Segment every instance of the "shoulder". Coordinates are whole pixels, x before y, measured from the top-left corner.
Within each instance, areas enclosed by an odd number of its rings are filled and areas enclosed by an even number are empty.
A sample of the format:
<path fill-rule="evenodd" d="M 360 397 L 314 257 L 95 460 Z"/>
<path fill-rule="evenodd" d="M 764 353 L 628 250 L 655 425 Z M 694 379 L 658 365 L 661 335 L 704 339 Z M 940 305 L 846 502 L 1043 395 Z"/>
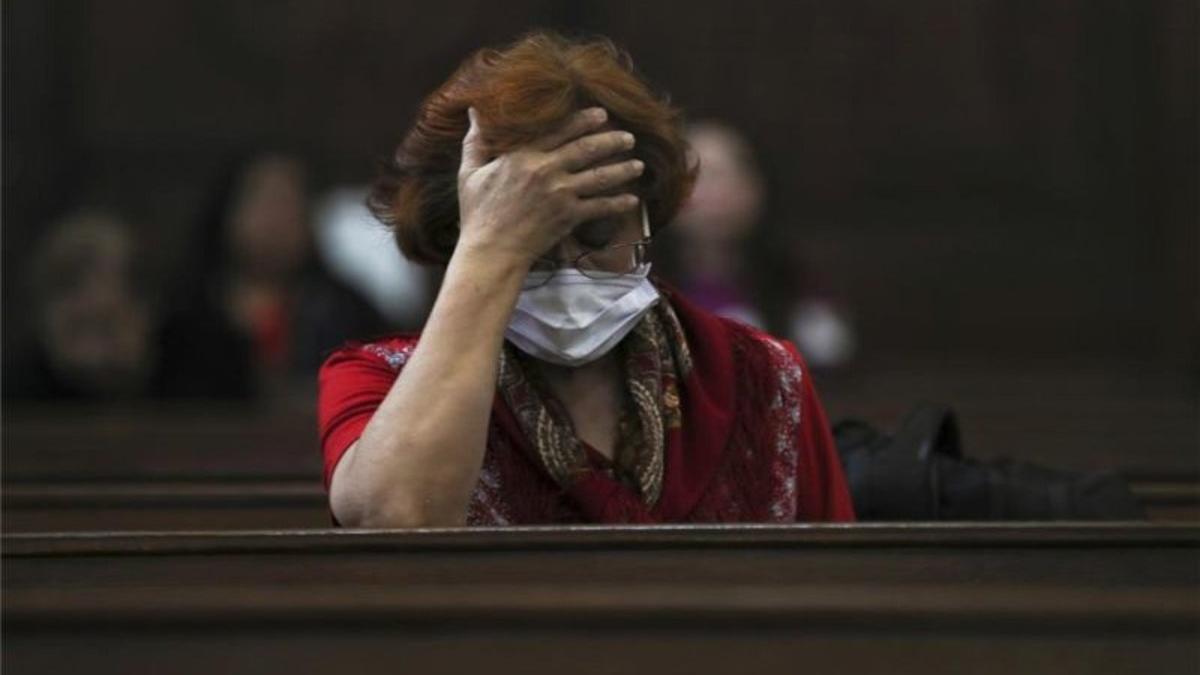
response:
<path fill-rule="evenodd" d="M 698 362 L 708 364 L 710 372 L 733 372 L 737 388 L 750 387 L 759 391 L 775 383 L 797 392 L 806 380 L 807 368 L 799 352 L 791 342 L 737 320 L 719 316 L 695 305 L 671 287 L 662 284 L 660 288 L 681 323 L 690 349 Z"/>
<path fill-rule="evenodd" d="M 742 352 L 745 356 L 769 361 L 774 367 L 803 372 L 808 370 L 798 350 L 791 341 L 777 337 L 761 329 L 736 320 L 723 317 L 719 319 L 729 334 L 735 350 Z"/>
<path fill-rule="evenodd" d="M 803 360 L 794 345 L 789 341 L 776 337 L 765 331 L 738 320 L 718 315 L 693 303 L 676 289 L 659 279 L 655 279 L 656 286 L 680 320 L 690 341 L 698 341 L 708 346 L 720 345 L 720 352 L 731 348 L 735 361 L 744 355 L 754 359 L 765 359 L 778 366 L 804 371 Z"/>
<path fill-rule="evenodd" d="M 384 398 L 416 345 L 416 335 L 397 335 L 369 342 L 349 342 L 334 351 L 327 357 L 318 374 L 318 410 L 322 425 L 341 416 L 374 409 Z"/>
<path fill-rule="evenodd" d="M 328 373 L 344 370 L 364 368 L 376 370 L 384 370 L 398 373 L 406 363 L 415 348 L 419 338 L 418 334 L 397 334 L 366 342 L 356 341 L 347 342 L 330 353 L 321 368 L 323 378 Z"/>
<path fill-rule="evenodd" d="M 729 336 L 734 358 L 738 371 L 746 375 L 740 379 L 743 387 L 750 386 L 761 392 L 764 388 L 775 390 L 784 399 L 798 400 L 805 387 L 809 386 L 807 366 L 799 351 L 791 341 L 777 337 L 765 331 L 733 319 L 720 318 Z"/>

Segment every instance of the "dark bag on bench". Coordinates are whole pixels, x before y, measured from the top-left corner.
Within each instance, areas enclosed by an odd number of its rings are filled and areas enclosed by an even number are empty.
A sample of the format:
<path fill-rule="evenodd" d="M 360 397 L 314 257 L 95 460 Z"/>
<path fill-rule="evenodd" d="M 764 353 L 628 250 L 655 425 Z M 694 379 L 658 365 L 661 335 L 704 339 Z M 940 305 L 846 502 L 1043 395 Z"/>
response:
<path fill-rule="evenodd" d="M 887 436 L 865 422 L 850 419 L 836 424 L 833 431 L 859 520 L 1124 520 L 1145 518 L 1144 512 L 1123 478 L 1114 472 L 1080 473 L 1056 470 L 1007 459 L 985 462 L 964 457 L 956 415 L 946 406 L 922 404 L 909 415 L 894 435 Z"/>

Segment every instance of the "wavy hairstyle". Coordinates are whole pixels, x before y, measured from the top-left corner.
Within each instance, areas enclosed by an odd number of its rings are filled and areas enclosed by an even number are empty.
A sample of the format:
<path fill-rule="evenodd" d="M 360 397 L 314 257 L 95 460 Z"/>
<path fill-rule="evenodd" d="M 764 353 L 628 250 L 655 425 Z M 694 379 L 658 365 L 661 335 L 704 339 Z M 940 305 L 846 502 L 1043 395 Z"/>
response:
<path fill-rule="evenodd" d="M 483 141 L 491 154 L 500 155 L 527 143 L 562 125 L 573 112 L 593 105 L 606 108 L 612 126 L 633 133 L 638 141 L 633 153 L 646 167 L 635 188 L 647 208 L 650 221 L 656 228 L 672 220 L 693 184 L 696 168 L 689 161 L 681 114 L 665 97 L 656 96 L 636 73 L 630 56 L 607 39 L 570 40 L 552 32 L 536 31 L 501 49 L 481 49 L 466 59 L 451 77 L 421 103 L 415 122 L 390 161 L 385 163 L 371 190 L 367 205 L 378 219 L 391 228 L 401 252 L 412 261 L 444 265 L 451 257 L 458 235 L 457 175 L 461 157 L 461 144 L 469 125 L 467 107 L 474 107 L 486 132 Z"/>

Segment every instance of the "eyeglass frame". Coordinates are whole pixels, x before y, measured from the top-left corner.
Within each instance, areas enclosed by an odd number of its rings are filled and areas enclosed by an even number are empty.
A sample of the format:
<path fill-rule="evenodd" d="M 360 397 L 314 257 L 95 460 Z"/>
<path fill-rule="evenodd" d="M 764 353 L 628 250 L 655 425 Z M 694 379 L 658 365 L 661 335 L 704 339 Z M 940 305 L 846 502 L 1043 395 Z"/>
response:
<path fill-rule="evenodd" d="M 619 278 L 633 273 L 637 268 L 644 264 L 649 244 L 654 240 L 649 226 L 647 209 L 643 203 L 642 208 L 642 239 L 631 242 L 611 245 L 584 252 L 570 260 L 569 265 L 564 265 L 564 261 L 541 257 L 535 259 L 535 266 L 538 261 L 554 262 L 556 266 L 549 270 L 540 270 L 536 272 L 547 275 L 535 283 L 528 283 L 528 276 L 523 288 L 528 289 L 544 286 L 561 269 L 575 269 L 585 276 L 592 279 L 611 278 Z M 611 272 L 603 271 L 606 276 L 593 276 L 579 266 L 579 262 L 589 256 L 626 247 L 633 247 L 636 264 L 632 270 L 625 272 Z M 595 273 L 603 270 L 590 270 Z M 531 275 L 535 272 L 531 267 Z"/>

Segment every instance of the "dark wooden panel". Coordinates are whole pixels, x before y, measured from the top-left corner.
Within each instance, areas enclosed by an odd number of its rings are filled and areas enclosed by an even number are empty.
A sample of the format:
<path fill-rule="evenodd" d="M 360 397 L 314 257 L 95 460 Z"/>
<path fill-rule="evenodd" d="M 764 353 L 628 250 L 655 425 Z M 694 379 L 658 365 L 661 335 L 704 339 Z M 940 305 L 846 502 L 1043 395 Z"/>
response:
<path fill-rule="evenodd" d="M 5 532 L 195 530 L 254 530 L 292 528 L 325 528 L 331 525 L 325 491 L 318 480 L 247 480 L 229 481 L 173 481 L 6 482 L 3 491 L 3 524 Z"/>
<path fill-rule="evenodd" d="M 184 619 L 192 612 L 211 612 L 242 619 L 352 615 L 361 610 L 396 617 L 437 613 L 466 621 L 475 611 L 529 613 L 553 619 L 591 611 L 600 617 L 622 609 L 665 613 L 766 611 L 768 615 L 792 610 L 871 611 L 928 617 L 953 612 L 987 622 L 1020 611 L 1037 620 L 1087 621 L 1117 618 L 1125 610 L 1170 623 L 1188 616 L 1200 582 L 1200 527 L 1189 525 L 912 524 L 871 526 L 721 526 L 524 528 L 374 532 L 346 531 L 215 533 L 126 533 L 7 535 L 4 540 L 6 615 L 10 621 L 87 620 L 95 616 L 132 621 Z M 829 588 L 887 589 L 900 595 L 839 594 Z M 633 587 L 655 594 L 654 603 L 630 592 Z M 557 601 L 575 598 L 575 607 Z"/>
<path fill-rule="evenodd" d="M 3 469 L 6 480 L 77 480 L 224 479 L 320 480 L 321 462 L 314 411 L 258 410 L 228 405 L 155 405 L 83 408 L 66 406 L 16 407 L 5 405 Z"/>
<path fill-rule="evenodd" d="M 108 631 L 99 635 L 72 635 L 67 632 L 22 634 L 3 653 L 7 672 L 56 674 L 78 672 L 158 675 L 167 663 L 172 674 L 209 675 L 213 673 L 296 674 L 421 672 L 433 674 L 492 673 L 610 675 L 642 672 L 669 675 L 752 673 L 853 673 L 857 675 L 906 673 L 994 675 L 1085 675 L 1166 673 L 1191 674 L 1200 664 L 1193 641 L 1174 635 L 1111 635 L 1102 640 L 1087 636 L 1046 633 L 1033 637 L 1002 632 L 961 636 L 899 629 L 864 636 L 815 626 L 807 629 L 725 626 L 719 632 L 689 627 L 646 629 L 640 626 L 602 630 L 569 626 L 533 630 L 487 627 L 447 635 L 437 631 L 369 625 L 264 628 L 248 633 L 237 627 L 202 632 L 167 628 Z"/>
<path fill-rule="evenodd" d="M 330 526 L 326 492 L 317 480 L 244 479 L 240 480 L 143 481 L 115 481 L 5 482 L 3 492 L 3 527 L 5 532 L 106 531 L 256 530 L 294 528 L 318 529 Z M 1200 486 L 1193 480 L 1181 480 L 1167 476 L 1149 476 L 1133 481 L 1132 487 L 1151 521 L 1200 521 Z"/>
<path fill-rule="evenodd" d="M 148 663 L 173 658 L 174 672 L 313 672 L 334 667 L 370 672 L 418 669 L 424 671 L 551 672 L 570 661 L 577 672 L 626 672 L 644 667 L 665 672 L 795 672 L 797 665 L 850 668 L 852 672 L 891 672 L 920 664 L 922 672 L 1161 672 L 1185 672 L 1193 665 L 1200 618 L 1200 528 L 1193 526 L 959 525 L 534 528 L 465 531 L 41 535 L 4 537 L 5 666 L 17 672 L 46 672 L 85 666 L 89 672 L 149 672 Z"/>

